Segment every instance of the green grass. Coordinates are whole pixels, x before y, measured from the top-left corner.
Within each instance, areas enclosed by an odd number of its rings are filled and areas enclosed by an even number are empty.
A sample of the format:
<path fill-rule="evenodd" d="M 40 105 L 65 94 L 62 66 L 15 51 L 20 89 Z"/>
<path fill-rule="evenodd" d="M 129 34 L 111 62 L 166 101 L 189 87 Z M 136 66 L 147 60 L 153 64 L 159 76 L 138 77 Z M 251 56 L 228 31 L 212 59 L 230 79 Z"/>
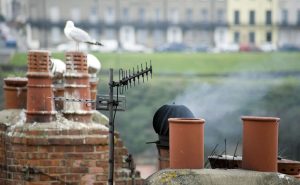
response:
<path fill-rule="evenodd" d="M 109 68 L 119 69 L 117 68 L 131 68 L 145 62 L 153 61 L 152 62 L 155 73 L 173 73 L 196 74 L 224 74 L 240 72 L 281 72 L 300 71 L 300 53 L 285 53 L 275 52 L 273 53 L 224 53 L 220 54 L 204 53 L 153 53 L 149 54 L 129 53 L 123 53 L 119 54 L 115 53 L 94 53 L 100 60 L 102 64 L 102 68 L 106 70 Z M 10 62 L 13 65 L 19 66 L 26 65 L 27 61 L 25 53 L 19 53 L 14 55 Z M 53 53 L 52 56 L 57 58 L 64 59 L 64 53 Z"/>

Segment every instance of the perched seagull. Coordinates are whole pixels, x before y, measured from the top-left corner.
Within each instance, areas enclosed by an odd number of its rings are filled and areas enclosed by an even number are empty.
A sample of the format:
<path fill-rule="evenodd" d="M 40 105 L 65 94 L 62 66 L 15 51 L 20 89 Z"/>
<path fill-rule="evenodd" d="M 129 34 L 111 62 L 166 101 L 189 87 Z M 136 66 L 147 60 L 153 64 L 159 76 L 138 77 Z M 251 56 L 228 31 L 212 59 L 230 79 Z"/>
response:
<path fill-rule="evenodd" d="M 67 21 L 65 26 L 64 31 L 65 34 L 68 39 L 76 42 L 77 49 L 78 51 L 79 45 L 80 41 L 81 42 L 94 45 L 98 45 L 102 46 L 104 45 L 97 41 L 91 38 L 89 34 L 83 30 L 79 28 L 75 27 L 74 23 L 71 21 Z"/>
<path fill-rule="evenodd" d="M 95 56 L 91 54 L 87 54 L 87 61 L 88 71 L 90 74 L 94 74 L 100 71 L 101 67 L 101 64 L 99 60 Z"/>

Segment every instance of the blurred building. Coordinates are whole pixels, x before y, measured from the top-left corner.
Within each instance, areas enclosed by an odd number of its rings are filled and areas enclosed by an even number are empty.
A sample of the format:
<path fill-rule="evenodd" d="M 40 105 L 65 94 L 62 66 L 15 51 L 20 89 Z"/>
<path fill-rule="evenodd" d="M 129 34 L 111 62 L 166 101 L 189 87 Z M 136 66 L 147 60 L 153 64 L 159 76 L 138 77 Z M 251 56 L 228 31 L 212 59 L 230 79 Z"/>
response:
<path fill-rule="evenodd" d="M 215 42 L 215 38 L 225 37 L 223 31 L 213 32 L 226 26 L 226 0 L 207 0 L 203 1 L 195 0 L 187 0 L 183 1 L 173 0 L 163 0 L 159 1 L 147 0 L 115 0 L 111 1 L 105 0 L 84 0 L 86 1 L 76 0 L 69 1 L 63 0 L 53 0 L 49 1 L 43 0 L 27 0 L 27 18 L 32 31 L 32 36 L 34 40 L 39 40 L 42 47 L 55 45 L 64 41 L 63 28 L 66 20 L 73 20 L 75 24 L 87 30 L 95 39 L 115 39 L 119 41 L 121 45 L 134 43 L 141 44 L 151 47 L 155 47 L 167 42 L 183 42 L 189 45 L 207 45 L 212 46 Z M 221 32 L 221 36 L 218 36 L 219 32 Z"/>
<path fill-rule="evenodd" d="M 278 33 L 278 45 L 279 47 L 283 47 L 289 45 L 296 46 L 300 47 L 300 1 L 298 0 L 279 0 L 278 11 L 279 35 Z"/>
<path fill-rule="evenodd" d="M 25 3 L 27 2 L 20 0 L 0 0 L 0 15 L 4 17 L 5 17 L 6 21 L 11 21 L 24 22 L 25 20 L 25 16 L 24 18 L 25 12 Z"/>
<path fill-rule="evenodd" d="M 22 23 L 26 22 L 26 36 L 28 47 L 53 47 L 66 42 L 67 40 L 63 33 L 64 24 L 68 20 L 73 20 L 77 26 L 81 27 L 86 30 L 97 40 L 115 40 L 122 46 L 128 45 L 141 44 L 152 48 L 157 47 L 165 43 L 184 43 L 190 46 L 218 47 L 217 48 L 227 47 L 231 45 L 247 45 L 260 46 L 269 45 L 275 47 L 291 44 L 300 46 L 300 5 L 299 0 L 187 0 L 183 1 L 175 0 L 82 0 L 74 0 L 70 1 L 64 0 L 0 0 L 0 13 L 9 21 L 17 21 Z"/>
<path fill-rule="evenodd" d="M 228 36 L 229 42 L 239 44 L 250 44 L 260 46 L 260 45 L 269 44 L 276 46 L 278 39 L 278 29 L 276 25 L 276 15 L 278 7 L 277 0 L 228 0 L 227 5 Z"/>

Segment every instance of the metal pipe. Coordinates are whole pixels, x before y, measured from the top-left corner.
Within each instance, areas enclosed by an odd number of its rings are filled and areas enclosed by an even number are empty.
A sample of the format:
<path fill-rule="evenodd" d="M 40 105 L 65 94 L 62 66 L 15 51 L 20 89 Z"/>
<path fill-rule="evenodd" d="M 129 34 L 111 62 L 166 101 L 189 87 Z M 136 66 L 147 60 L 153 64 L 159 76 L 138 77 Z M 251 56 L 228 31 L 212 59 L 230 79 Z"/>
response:
<path fill-rule="evenodd" d="M 113 110 L 113 86 L 114 88 L 113 79 L 113 70 L 111 67 L 109 70 L 109 106 L 108 104 L 109 112 L 109 174 L 108 183 L 109 185 L 113 185 L 114 171 L 114 135 Z"/>

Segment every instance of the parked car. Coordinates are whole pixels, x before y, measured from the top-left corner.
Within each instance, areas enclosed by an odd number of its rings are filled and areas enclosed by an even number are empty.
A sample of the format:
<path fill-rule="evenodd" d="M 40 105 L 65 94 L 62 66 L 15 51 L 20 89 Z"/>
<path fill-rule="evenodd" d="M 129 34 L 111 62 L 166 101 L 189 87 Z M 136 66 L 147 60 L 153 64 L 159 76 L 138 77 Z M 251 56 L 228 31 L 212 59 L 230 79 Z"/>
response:
<path fill-rule="evenodd" d="M 131 43 L 132 44 L 122 44 L 122 48 L 124 51 L 133 52 L 151 52 L 151 50 L 145 46 L 144 45 Z"/>
<path fill-rule="evenodd" d="M 201 45 L 198 45 L 192 48 L 192 51 L 197 52 L 206 52 L 210 50 L 208 49 L 210 49 L 208 45 L 204 44 L 199 44 Z"/>
<path fill-rule="evenodd" d="M 286 45 L 282 45 L 279 49 L 279 51 L 290 51 L 288 52 L 293 51 L 300 51 L 300 47 L 299 47 L 295 45 L 289 44 L 284 44 Z"/>
<path fill-rule="evenodd" d="M 256 46 L 252 44 L 241 44 L 239 48 L 239 51 L 244 52 L 257 52 L 261 51 L 260 48 L 259 48 Z"/>
<path fill-rule="evenodd" d="M 263 52 L 267 52 L 276 51 L 277 49 L 273 44 L 267 43 L 266 44 L 262 44 L 260 47 L 260 48 Z"/>
<path fill-rule="evenodd" d="M 235 44 L 223 44 L 221 45 L 220 45 L 210 50 L 212 53 L 228 52 L 238 52 L 239 50 L 239 45 Z"/>
<path fill-rule="evenodd" d="M 160 52 L 182 52 L 191 50 L 191 48 L 186 45 L 182 43 L 168 43 L 163 45 L 162 45 L 156 48 L 155 47 L 155 51 Z"/>

